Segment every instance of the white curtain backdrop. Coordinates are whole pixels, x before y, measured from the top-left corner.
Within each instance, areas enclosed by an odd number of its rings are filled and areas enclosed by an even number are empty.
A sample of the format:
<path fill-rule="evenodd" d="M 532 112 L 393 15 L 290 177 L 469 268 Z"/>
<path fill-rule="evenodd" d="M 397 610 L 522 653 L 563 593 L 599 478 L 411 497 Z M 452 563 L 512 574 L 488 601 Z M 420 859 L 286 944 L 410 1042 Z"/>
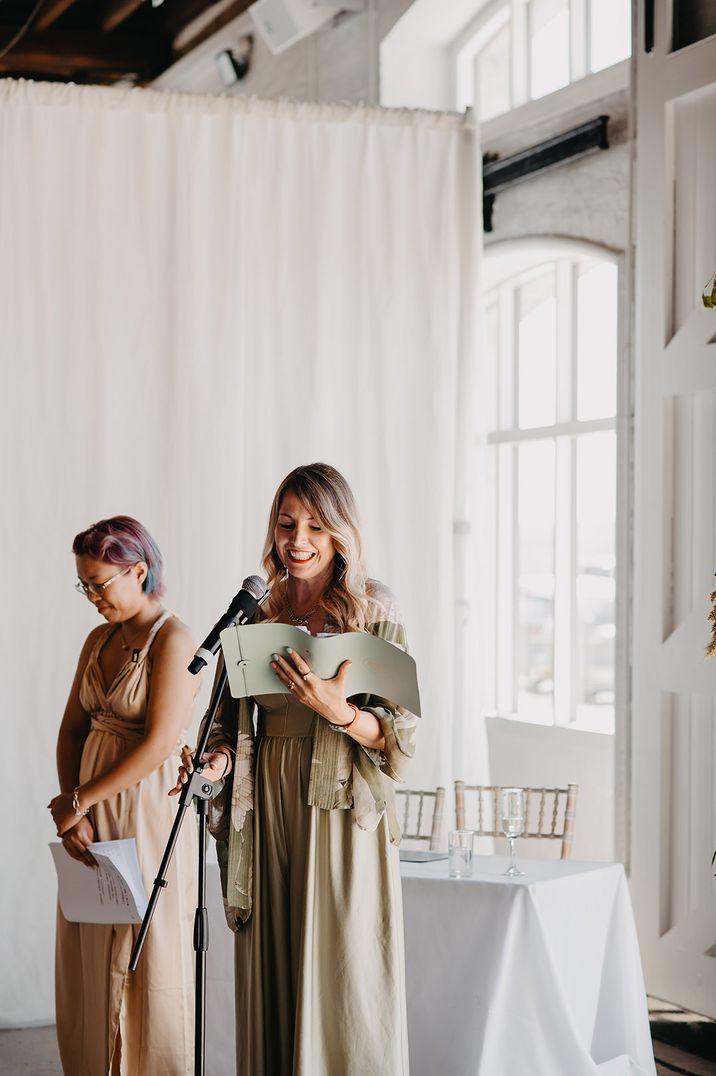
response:
<path fill-rule="evenodd" d="M 479 172 L 474 137 L 458 117 L 239 99 L 196 98 L 148 92 L 0 82 L 0 329 L 2 344 L 2 540 L 4 699 L 3 861 L 0 1024 L 10 1026 L 51 1021 L 55 882 L 46 843 L 55 837 L 46 805 L 56 790 L 55 737 L 82 640 L 97 620 L 90 605 L 73 592 L 72 536 L 107 514 L 132 513 L 150 527 L 165 555 L 169 605 L 203 636 L 246 575 L 257 570 L 270 500 L 279 481 L 295 464 L 321 459 L 344 471 L 358 496 L 372 573 L 397 593 L 419 668 L 424 718 L 410 785 L 426 787 L 485 776 L 486 757 L 476 692 L 455 712 L 457 596 L 454 524 L 463 532 L 470 482 L 458 465 L 467 458 L 471 369 L 475 361 L 476 272 L 479 255 Z"/>

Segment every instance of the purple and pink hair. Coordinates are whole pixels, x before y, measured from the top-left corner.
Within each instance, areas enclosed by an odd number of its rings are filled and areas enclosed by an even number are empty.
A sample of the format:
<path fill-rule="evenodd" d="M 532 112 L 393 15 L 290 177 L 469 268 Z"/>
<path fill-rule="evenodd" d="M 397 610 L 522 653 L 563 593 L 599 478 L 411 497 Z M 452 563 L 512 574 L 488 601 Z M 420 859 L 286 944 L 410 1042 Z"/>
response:
<path fill-rule="evenodd" d="M 162 556 L 156 543 L 145 527 L 134 518 L 127 516 L 115 516 L 98 522 L 76 535 L 73 541 L 72 550 L 75 555 L 86 555 L 93 559 L 122 567 L 144 562 L 149 570 L 143 584 L 143 591 L 160 599 L 164 593 L 162 573 L 163 567 Z"/>

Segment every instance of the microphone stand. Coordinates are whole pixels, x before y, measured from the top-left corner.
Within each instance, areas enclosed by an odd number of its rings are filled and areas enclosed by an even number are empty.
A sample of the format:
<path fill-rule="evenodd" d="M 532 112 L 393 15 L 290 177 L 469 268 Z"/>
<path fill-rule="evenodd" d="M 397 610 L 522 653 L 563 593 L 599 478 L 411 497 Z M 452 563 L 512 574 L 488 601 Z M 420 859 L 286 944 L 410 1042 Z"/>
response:
<path fill-rule="evenodd" d="M 183 821 L 190 801 L 194 799 L 198 818 L 198 852 L 197 903 L 194 923 L 193 946 L 195 953 L 195 1009 L 194 1076 L 205 1076 L 206 962 L 206 956 L 209 945 L 209 925 L 206 904 L 206 836 L 208 801 L 213 796 L 214 784 L 202 775 L 202 759 L 213 724 L 220 699 L 227 682 L 227 672 L 225 666 L 221 670 L 203 725 L 203 729 L 193 759 L 194 772 L 183 786 L 179 797 L 177 814 L 170 833 L 143 920 L 130 957 L 129 970 L 135 971 L 161 891 L 168 886 L 166 876 Z"/>

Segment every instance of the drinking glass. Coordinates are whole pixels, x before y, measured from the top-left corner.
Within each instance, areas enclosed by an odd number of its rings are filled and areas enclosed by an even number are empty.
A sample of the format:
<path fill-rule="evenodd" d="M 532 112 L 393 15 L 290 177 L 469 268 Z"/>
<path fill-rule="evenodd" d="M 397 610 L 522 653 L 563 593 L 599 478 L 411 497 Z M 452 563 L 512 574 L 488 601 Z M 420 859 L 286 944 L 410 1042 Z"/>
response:
<path fill-rule="evenodd" d="M 453 830 L 448 833 L 448 872 L 450 877 L 455 878 L 472 877 L 473 830 Z"/>
<path fill-rule="evenodd" d="M 501 788 L 501 830 L 510 842 L 510 865 L 503 874 L 510 877 L 521 876 L 525 873 L 516 866 L 514 855 L 514 840 L 525 832 L 525 794 L 523 788 Z"/>

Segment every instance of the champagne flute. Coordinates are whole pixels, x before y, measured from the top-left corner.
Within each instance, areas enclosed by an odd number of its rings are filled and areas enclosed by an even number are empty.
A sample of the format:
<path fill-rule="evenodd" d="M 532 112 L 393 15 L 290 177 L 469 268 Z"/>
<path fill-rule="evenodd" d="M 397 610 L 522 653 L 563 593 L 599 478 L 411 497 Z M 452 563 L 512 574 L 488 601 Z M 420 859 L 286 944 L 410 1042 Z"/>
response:
<path fill-rule="evenodd" d="M 510 865 L 503 874 L 510 877 L 524 876 L 524 872 L 517 867 L 514 856 L 514 840 L 525 832 L 525 794 L 523 788 L 501 788 L 501 830 L 510 842 Z"/>

